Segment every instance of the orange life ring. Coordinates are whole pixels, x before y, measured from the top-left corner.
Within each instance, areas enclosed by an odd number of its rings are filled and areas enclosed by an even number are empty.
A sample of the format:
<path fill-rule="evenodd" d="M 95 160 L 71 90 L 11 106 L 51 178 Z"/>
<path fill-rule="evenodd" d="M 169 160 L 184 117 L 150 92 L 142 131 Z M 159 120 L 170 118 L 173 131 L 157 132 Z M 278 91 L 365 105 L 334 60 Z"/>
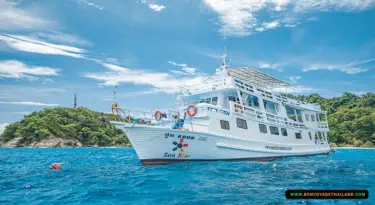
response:
<path fill-rule="evenodd" d="M 155 120 L 160 121 L 162 117 L 162 115 L 161 111 L 157 110 L 154 115 Z"/>
<path fill-rule="evenodd" d="M 192 117 L 196 115 L 197 111 L 197 107 L 194 105 L 189 105 L 187 108 L 186 112 L 188 116 Z M 193 112 L 192 112 L 189 110 L 193 109 Z"/>

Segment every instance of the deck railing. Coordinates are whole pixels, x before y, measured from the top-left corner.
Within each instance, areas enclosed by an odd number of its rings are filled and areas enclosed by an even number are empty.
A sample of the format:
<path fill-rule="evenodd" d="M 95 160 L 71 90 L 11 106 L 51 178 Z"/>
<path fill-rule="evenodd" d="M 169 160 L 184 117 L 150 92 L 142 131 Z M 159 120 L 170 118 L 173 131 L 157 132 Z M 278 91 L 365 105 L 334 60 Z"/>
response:
<path fill-rule="evenodd" d="M 230 104 L 230 111 L 234 114 L 241 115 L 249 118 L 274 124 L 279 125 L 291 127 L 302 128 L 306 128 L 306 125 L 302 123 L 288 121 L 288 119 L 272 114 L 260 111 L 248 106 L 242 105 L 238 103 L 231 101 Z"/>

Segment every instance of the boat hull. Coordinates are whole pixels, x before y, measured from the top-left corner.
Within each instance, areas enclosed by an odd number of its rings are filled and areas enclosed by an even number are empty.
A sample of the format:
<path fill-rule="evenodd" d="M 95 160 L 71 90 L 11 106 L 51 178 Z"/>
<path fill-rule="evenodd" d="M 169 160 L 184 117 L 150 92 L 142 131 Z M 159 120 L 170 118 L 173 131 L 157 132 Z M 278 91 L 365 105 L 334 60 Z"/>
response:
<path fill-rule="evenodd" d="M 143 165 L 153 165 L 173 163 L 177 162 L 196 161 L 268 161 L 290 156 L 306 156 L 320 154 L 326 154 L 331 150 L 328 144 L 315 145 L 307 144 L 284 144 L 271 142 L 255 141 L 250 139 L 238 138 L 230 136 L 223 136 L 212 134 L 186 131 L 142 125 L 134 125 L 127 123 L 114 122 L 113 124 L 119 129 L 121 129 L 126 133 L 140 160 Z"/>

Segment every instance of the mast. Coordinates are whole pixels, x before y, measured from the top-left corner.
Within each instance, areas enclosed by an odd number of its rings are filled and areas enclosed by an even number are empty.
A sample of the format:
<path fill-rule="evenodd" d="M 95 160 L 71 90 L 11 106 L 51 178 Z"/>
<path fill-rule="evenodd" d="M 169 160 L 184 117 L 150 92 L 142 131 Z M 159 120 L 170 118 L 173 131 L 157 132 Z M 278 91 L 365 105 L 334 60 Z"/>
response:
<path fill-rule="evenodd" d="M 77 96 L 75 92 L 74 97 L 74 102 L 73 107 L 76 108 L 77 108 Z"/>
<path fill-rule="evenodd" d="M 225 46 L 225 50 L 222 56 L 222 62 L 220 67 L 222 72 L 223 73 L 225 74 L 223 75 L 227 75 L 228 72 L 227 71 L 229 65 L 228 64 L 228 59 L 227 50 Z"/>

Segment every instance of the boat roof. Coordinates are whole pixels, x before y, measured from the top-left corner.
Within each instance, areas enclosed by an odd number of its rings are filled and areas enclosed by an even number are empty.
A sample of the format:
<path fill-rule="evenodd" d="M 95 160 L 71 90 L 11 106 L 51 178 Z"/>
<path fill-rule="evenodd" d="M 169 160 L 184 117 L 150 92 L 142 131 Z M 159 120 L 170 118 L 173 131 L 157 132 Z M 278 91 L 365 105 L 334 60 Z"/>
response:
<path fill-rule="evenodd" d="M 228 68 L 228 74 L 233 77 L 241 80 L 250 84 L 254 84 L 258 86 L 259 87 L 269 88 L 270 89 L 284 87 L 292 87 L 293 85 L 281 80 L 274 77 L 268 75 L 253 68 L 242 67 L 240 68 Z"/>

